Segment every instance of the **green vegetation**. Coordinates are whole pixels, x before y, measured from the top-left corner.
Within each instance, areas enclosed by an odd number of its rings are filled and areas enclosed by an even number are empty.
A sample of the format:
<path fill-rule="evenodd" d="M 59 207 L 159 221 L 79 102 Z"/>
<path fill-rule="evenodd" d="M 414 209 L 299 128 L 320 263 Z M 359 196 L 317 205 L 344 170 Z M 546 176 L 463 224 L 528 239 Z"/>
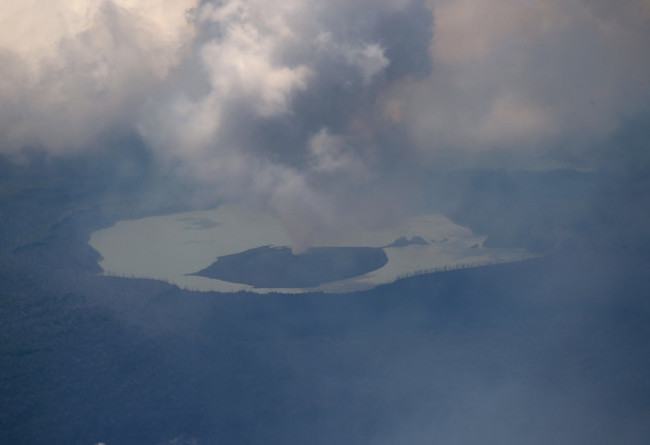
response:
<path fill-rule="evenodd" d="M 496 264 L 414 276 L 365 292 L 338 295 L 226 294 L 186 291 L 159 281 L 99 276 L 96 255 L 86 243 L 90 232 L 124 215 L 160 211 L 173 206 L 166 202 L 139 208 L 134 202 L 122 202 L 100 185 L 73 192 L 68 178 L 55 190 L 35 187 L 24 193 L 18 190 L 2 200 L 0 275 L 0 443 L 169 444 L 176 440 L 226 444 L 307 443 L 313 444 L 397 442 L 406 436 L 414 443 L 444 443 L 450 436 L 469 437 L 471 442 L 500 443 L 512 436 L 524 443 L 592 443 L 594 436 L 606 443 L 620 442 L 623 430 L 626 443 L 643 444 L 650 437 L 647 372 L 650 367 L 650 283 L 647 279 L 650 258 L 642 249 L 624 250 L 603 229 L 599 246 L 556 250 L 549 255 L 509 264 Z"/>

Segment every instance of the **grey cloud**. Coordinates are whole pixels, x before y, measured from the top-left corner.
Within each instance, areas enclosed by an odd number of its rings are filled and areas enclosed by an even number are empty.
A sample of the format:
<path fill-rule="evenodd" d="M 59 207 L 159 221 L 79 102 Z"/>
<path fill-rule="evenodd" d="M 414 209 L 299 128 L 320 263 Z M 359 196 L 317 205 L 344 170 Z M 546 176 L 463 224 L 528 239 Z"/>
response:
<path fill-rule="evenodd" d="M 642 111 L 647 105 L 647 88 L 642 80 L 650 74 L 650 63 L 642 48 L 650 35 L 647 3 L 627 2 L 620 9 L 638 9 L 639 17 L 633 18 L 624 13 L 607 15 L 587 2 L 525 2 L 502 0 L 496 2 L 459 0 L 452 2 L 430 1 L 436 24 L 431 46 L 434 74 L 423 80 L 398 83 L 387 96 L 387 103 L 398 103 L 402 108 L 399 121 L 409 128 L 409 135 L 419 155 L 433 159 L 445 154 L 453 154 L 471 164 L 476 157 L 483 158 L 486 152 L 504 152 L 524 165 L 540 166 L 540 160 L 552 153 L 552 148 L 562 147 L 561 151 L 584 155 L 584 149 L 614 131 L 626 114 Z"/>
<path fill-rule="evenodd" d="M 389 26 L 393 16 L 405 23 L 404 16 L 431 15 L 421 2 L 372 2 L 334 3 L 318 9 L 303 1 L 287 1 L 271 7 L 264 2 L 205 3 L 197 12 L 198 40 L 194 43 L 197 57 L 186 60 L 180 71 L 189 74 L 203 71 L 205 88 L 193 93 L 180 76 L 167 95 L 155 99 L 141 128 L 144 135 L 159 152 L 171 159 L 180 159 L 194 168 L 197 176 L 214 183 L 216 192 L 230 199 L 249 199 L 262 202 L 289 224 L 306 228 L 294 231 L 294 245 L 306 245 L 314 235 L 338 231 L 342 220 L 365 218 L 353 210 L 363 198 L 370 199 L 361 190 L 378 190 L 377 183 L 385 182 L 381 166 L 386 158 L 382 139 L 375 135 L 376 116 L 375 103 L 378 94 L 390 81 L 408 75 L 406 70 L 387 72 L 392 63 L 387 54 L 405 46 L 404 40 L 395 44 L 397 32 Z M 326 134 L 338 139 L 336 153 L 314 150 L 314 141 Z M 420 34 L 410 31 L 409 35 L 420 38 L 419 46 L 428 45 L 430 22 L 419 18 Z M 389 30 L 382 36 L 382 26 Z M 308 235 L 297 235 L 304 229 Z M 422 75 L 414 68 L 414 76 Z"/>
<path fill-rule="evenodd" d="M 1 151 L 14 153 L 29 145 L 55 153 L 92 149 L 107 133 L 139 133 L 156 158 L 211 186 L 217 198 L 258 202 L 303 228 L 295 244 L 307 245 L 311 236 L 342 220 L 362 223 L 392 207 L 407 210 L 414 204 L 418 181 L 428 170 L 454 166 L 524 167 L 595 166 L 604 155 L 586 149 L 609 139 L 616 129 L 647 107 L 650 61 L 644 54 L 649 35 L 649 2 L 625 1 L 614 8 L 607 2 L 425 0 L 335 1 L 319 4 L 302 0 L 285 0 L 271 4 L 261 0 L 133 2 L 116 0 L 94 7 L 59 0 L 48 5 L 60 18 L 48 23 L 49 9 L 30 17 L 20 5 L 4 10 L 5 22 L 15 16 L 31 26 L 42 25 L 47 39 L 32 38 L 11 25 L 0 31 L 0 55 L 3 59 L 0 92 Z M 319 144 L 327 134 L 335 144 Z"/>

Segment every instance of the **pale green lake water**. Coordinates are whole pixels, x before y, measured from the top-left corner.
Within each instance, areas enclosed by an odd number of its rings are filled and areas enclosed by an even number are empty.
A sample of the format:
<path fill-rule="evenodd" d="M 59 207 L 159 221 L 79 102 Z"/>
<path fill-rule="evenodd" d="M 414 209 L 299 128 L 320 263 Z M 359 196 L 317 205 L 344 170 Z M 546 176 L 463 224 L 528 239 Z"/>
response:
<path fill-rule="evenodd" d="M 278 219 L 270 215 L 231 205 L 224 205 L 215 210 L 173 214 L 119 222 L 111 227 L 94 232 L 89 243 L 104 257 L 100 264 L 107 275 L 160 279 L 191 290 L 226 292 L 244 290 L 264 293 L 273 291 L 288 292 L 322 291 L 327 292 L 343 292 L 371 288 L 377 285 L 391 282 L 402 276 L 424 270 L 464 264 L 504 262 L 517 260 L 529 255 L 522 249 L 505 249 L 471 248 L 484 242 L 485 237 L 473 233 L 470 229 L 457 225 L 442 215 L 434 214 L 414 217 L 393 228 L 378 230 L 350 230 L 337 239 L 318 246 L 359 246 L 380 247 L 390 244 L 400 237 L 420 236 L 431 244 L 384 248 L 389 260 L 384 267 L 364 275 L 307 289 L 277 289 L 261 288 L 202 277 L 184 275 L 199 271 L 214 262 L 217 257 L 236 253 L 264 245 L 290 246 L 290 238 Z"/>

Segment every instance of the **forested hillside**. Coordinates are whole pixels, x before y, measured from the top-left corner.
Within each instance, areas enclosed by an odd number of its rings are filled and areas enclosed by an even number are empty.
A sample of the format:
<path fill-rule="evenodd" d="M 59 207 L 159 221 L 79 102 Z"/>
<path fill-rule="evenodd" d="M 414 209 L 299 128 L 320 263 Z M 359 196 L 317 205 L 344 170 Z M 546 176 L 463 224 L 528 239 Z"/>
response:
<path fill-rule="evenodd" d="M 117 206 L 100 186 L 73 193 L 63 184 L 40 187 L 34 178 L 28 187 L 19 181 L 4 185 L 2 227 L 3 247 L 0 289 L 0 443 L 140 444 L 392 443 L 572 443 L 646 443 L 650 433 L 650 389 L 646 383 L 650 360 L 650 285 L 646 279 L 650 264 L 643 250 L 594 244 L 593 248 L 558 247 L 539 258 L 520 262 L 417 276 L 364 292 L 349 294 L 256 295 L 188 292 L 158 281 L 103 277 L 98 274 L 97 255 L 86 243 L 90 232 L 124 215 L 129 206 Z"/>

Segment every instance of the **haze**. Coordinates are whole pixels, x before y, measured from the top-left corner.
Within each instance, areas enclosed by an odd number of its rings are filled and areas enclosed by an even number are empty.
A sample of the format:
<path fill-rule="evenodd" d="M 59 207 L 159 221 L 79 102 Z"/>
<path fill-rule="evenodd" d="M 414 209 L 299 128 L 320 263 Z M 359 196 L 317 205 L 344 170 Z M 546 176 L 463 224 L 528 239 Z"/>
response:
<path fill-rule="evenodd" d="M 0 6 L 0 443 L 153 444 L 539 444 L 650 443 L 650 303 L 650 0 L 227 0 L 23 0 Z M 191 274 L 210 268 L 237 284 Z M 309 269 L 328 269 L 331 282 Z"/>

